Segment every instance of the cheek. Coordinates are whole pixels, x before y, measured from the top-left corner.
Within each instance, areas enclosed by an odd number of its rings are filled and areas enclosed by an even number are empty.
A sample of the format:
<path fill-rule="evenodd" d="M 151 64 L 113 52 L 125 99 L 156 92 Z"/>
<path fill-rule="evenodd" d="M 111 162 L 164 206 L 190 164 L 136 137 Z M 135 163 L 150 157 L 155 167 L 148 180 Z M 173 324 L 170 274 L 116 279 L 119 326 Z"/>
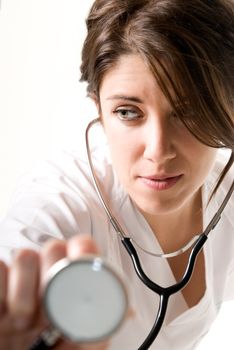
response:
<path fill-rule="evenodd" d="M 120 181 L 124 187 L 128 186 L 129 180 L 131 176 L 132 168 L 134 167 L 135 161 L 136 156 L 135 155 L 134 148 L 128 137 L 124 138 L 121 134 L 121 137 L 117 132 L 107 133 L 106 134 L 111 156 L 113 167 Z"/>
<path fill-rule="evenodd" d="M 114 121 L 109 121 L 103 124 L 104 130 L 110 150 L 112 160 L 115 165 L 117 160 L 120 164 L 125 163 L 125 166 L 128 167 L 128 162 L 130 165 L 132 159 L 134 158 L 134 153 L 136 153 L 137 144 L 136 139 L 132 132 L 130 132 L 127 128 L 122 126 L 121 123 Z"/>
<path fill-rule="evenodd" d="M 206 153 L 205 151 L 200 157 L 201 161 L 200 160 L 201 166 L 201 172 L 203 172 L 204 176 L 207 176 L 213 167 L 214 165 L 217 154 L 217 150 L 215 149 L 208 149 Z"/>
<path fill-rule="evenodd" d="M 214 149 L 209 147 L 202 144 L 198 141 L 194 141 L 196 142 L 190 143 L 190 146 L 186 147 L 185 148 L 187 153 L 187 157 L 189 157 L 192 170 L 194 174 L 198 177 L 205 179 L 211 170 L 214 164 L 216 157 L 217 153 L 217 149 Z"/>
<path fill-rule="evenodd" d="M 198 140 L 186 129 L 183 129 L 179 132 L 177 132 L 177 139 L 180 146 L 179 146 L 181 153 L 183 153 L 188 160 L 189 158 L 191 162 L 197 164 L 203 162 L 207 163 L 208 167 L 210 162 L 212 163 L 216 155 L 217 151 L 217 149 L 212 148 L 205 145 Z"/>
<path fill-rule="evenodd" d="M 114 167 L 117 173 L 118 172 L 128 171 L 131 161 L 131 153 L 128 146 L 128 143 L 117 139 L 113 140 L 113 137 L 112 139 L 108 139 L 108 141 L 112 162 Z"/>

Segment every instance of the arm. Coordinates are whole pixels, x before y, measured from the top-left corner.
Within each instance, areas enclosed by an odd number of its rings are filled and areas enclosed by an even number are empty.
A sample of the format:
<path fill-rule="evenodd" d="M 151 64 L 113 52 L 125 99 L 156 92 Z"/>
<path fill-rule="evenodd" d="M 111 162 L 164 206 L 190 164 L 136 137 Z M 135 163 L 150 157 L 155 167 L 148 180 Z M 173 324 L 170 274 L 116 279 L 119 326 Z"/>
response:
<path fill-rule="evenodd" d="M 75 259 L 87 253 L 98 254 L 97 248 L 94 242 L 86 236 L 75 236 L 68 241 L 56 240 L 51 240 L 44 245 L 39 253 L 29 249 L 23 249 L 16 253 L 11 264 L 8 269 L 5 263 L 0 262 L 0 349 L 19 350 L 24 350 L 29 348 L 44 328 L 48 326 L 48 322 L 45 317 L 41 303 L 42 297 L 42 287 L 47 271 L 54 263 L 62 258 L 67 257 L 70 259 Z M 59 350 L 78 350 L 87 349 L 102 350 L 107 349 L 107 344 L 95 344 L 91 346 L 70 344 L 63 339 L 54 349 Z"/>

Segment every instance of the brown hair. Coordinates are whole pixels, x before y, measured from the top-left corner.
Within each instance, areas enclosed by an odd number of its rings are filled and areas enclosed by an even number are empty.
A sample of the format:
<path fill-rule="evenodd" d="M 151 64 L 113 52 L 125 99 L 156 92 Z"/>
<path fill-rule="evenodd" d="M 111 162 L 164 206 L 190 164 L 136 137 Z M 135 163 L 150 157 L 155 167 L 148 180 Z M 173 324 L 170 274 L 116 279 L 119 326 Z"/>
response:
<path fill-rule="evenodd" d="M 233 0 L 95 0 L 87 19 L 87 36 L 82 50 L 81 80 L 88 83 L 87 89 L 89 94 L 99 96 L 99 88 L 104 74 L 115 65 L 120 56 L 127 54 L 136 53 L 141 55 L 150 68 L 165 95 L 173 106 L 178 116 L 194 136 L 199 140 L 210 147 L 231 149 L 232 153 L 227 164 L 224 169 L 215 188 L 215 192 L 234 161 L 234 34 L 234 5 Z M 176 102 L 170 93 L 171 87 L 176 97 Z M 158 70 L 159 64 L 162 69 Z"/>

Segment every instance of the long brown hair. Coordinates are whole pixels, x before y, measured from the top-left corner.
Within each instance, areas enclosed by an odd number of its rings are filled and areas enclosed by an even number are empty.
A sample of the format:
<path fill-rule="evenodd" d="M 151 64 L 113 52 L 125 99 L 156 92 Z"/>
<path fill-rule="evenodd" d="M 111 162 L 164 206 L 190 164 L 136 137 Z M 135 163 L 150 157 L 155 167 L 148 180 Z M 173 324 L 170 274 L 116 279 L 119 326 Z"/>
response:
<path fill-rule="evenodd" d="M 194 136 L 203 143 L 211 147 L 232 149 L 231 155 L 218 181 L 213 193 L 215 192 L 234 161 L 234 4 L 233 0 L 95 0 L 87 19 L 87 36 L 82 50 L 81 80 L 88 83 L 87 89 L 89 94 L 99 96 L 99 88 L 104 74 L 115 65 L 120 56 L 127 54 L 136 53 L 140 54 L 150 68 L 165 95 L 174 108 L 178 116 Z M 171 90 L 177 98 L 172 98 Z"/>

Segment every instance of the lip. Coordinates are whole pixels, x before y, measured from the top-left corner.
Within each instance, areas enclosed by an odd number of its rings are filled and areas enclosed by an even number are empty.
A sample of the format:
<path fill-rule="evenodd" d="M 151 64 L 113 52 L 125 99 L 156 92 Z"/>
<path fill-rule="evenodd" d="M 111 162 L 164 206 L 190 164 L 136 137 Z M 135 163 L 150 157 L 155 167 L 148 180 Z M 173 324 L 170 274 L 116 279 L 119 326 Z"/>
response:
<path fill-rule="evenodd" d="M 157 191 L 161 191 L 166 190 L 172 187 L 182 178 L 183 174 L 175 175 L 167 175 L 163 174 L 165 175 L 160 175 L 144 176 L 140 176 L 139 178 L 142 183 L 148 187 L 152 189 Z"/>

